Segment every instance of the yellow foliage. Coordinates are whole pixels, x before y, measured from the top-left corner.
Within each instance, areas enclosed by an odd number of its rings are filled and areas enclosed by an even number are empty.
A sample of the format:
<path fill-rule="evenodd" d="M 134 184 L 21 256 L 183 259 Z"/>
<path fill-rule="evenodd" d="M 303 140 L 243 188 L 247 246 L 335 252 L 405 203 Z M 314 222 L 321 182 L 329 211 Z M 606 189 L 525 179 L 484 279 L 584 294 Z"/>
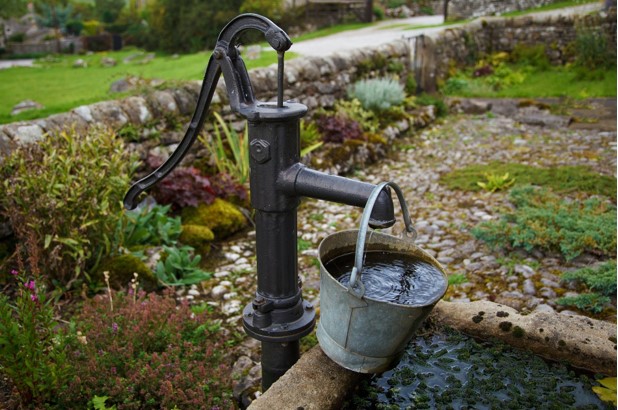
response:
<path fill-rule="evenodd" d="M 610 402 L 617 406 L 617 377 L 609 377 L 597 381 L 602 385 L 592 387 L 593 391 L 595 392 L 602 401 Z"/>

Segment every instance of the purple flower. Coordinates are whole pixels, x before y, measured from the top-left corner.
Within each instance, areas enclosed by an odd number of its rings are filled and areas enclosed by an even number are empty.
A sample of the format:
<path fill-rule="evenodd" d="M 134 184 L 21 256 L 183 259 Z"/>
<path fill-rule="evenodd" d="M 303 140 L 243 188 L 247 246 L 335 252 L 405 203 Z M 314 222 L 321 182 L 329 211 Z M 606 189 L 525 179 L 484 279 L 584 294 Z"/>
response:
<path fill-rule="evenodd" d="M 33 302 L 37 302 L 38 300 L 38 298 L 36 294 L 31 294 L 30 297 Z"/>
<path fill-rule="evenodd" d="M 14 275 L 15 276 L 19 274 L 19 272 L 17 270 L 13 269 L 10 271 L 11 275 Z"/>
<path fill-rule="evenodd" d="M 116 322 L 113 322 L 112 325 L 112 331 L 115 333 L 119 332 L 118 331 L 118 326 Z"/>
<path fill-rule="evenodd" d="M 29 289 L 30 290 L 35 291 L 36 289 L 36 285 L 35 281 L 31 280 L 25 284 L 25 287 Z"/>

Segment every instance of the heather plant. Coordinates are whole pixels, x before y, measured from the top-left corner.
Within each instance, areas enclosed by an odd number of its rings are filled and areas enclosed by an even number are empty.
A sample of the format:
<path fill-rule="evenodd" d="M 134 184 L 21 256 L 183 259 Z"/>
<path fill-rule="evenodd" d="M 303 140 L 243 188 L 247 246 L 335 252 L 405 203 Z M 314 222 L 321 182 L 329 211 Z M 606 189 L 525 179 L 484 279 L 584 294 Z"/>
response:
<path fill-rule="evenodd" d="M 77 280 L 88 279 L 86 272 L 96 266 L 101 257 L 112 252 L 111 245 L 122 206 L 121 202 L 136 164 L 133 158 L 126 154 L 121 140 L 112 133 L 102 129 L 94 129 L 83 135 L 70 131 L 49 136 L 38 143 L 22 146 L 5 159 L 0 169 L 0 177 L 3 181 L 0 196 L 0 211 L 10 222 L 18 242 L 15 254 L 26 261 L 30 270 L 39 271 L 55 285 L 69 288 Z"/>
<path fill-rule="evenodd" d="M 357 82 L 348 89 L 348 96 L 357 99 L 361 102 L 363 108 L 369 110 L 379 112 L 387 110 L 394 106 L 402 104 L 405 98 L 405 94 L 404 87 L 395 80 L 386 78 L 363 80 Z"/>
<path fill-rule="evenodd" d="M 139 293 L 113 292 L 113 312 L 110 308 L 108 296 L 100 295 L 86 302 L 72 325 L 68 346 L 66 350 L 74 365 L 74 376 L 68 383 L 66 389 L 59 393 L 58 402 L 64 408 L 83 408 L 95 404 L 93 398 L 103 397 L 106 408 L 115 407 L 119 410 L 138 409 L 199 409 L 232 408 L 230 371 L 223 356 L 223 336 L 206 310 L 192 312 L 187 302 L 177 305 L 173 292 L 169 291 L 162 295 Z"/>
<path fill-rule="evenodd" d="M 568 261 L 586 252 L 607 256 L 615 255 L 617 242 L 616 237 L 616 206 L 595 196 L 582 201 L 572 201 L 552 193 L 547 190 L 526 186 L 511 189 L 510 200 L 515 207 L 514 211 L 508 213 L 499 221 L 490 221 L 482 223 L 472 230 L 473 235 L 494 247 L 508 248 L 521 248 L 530 251 L 536 248 L 560 252 Z"/>
<path fill-rule="evenodd" d="M 45 290 L 40 277 L 21 271 L 11 270 L 13 281 L 14 299 L 4 294 L 0 295 L 0 374 L 7 376 L 18 392 L 22 406 L 39 408 L 46 404 L 53 403 L 60 388 L 68 381 L 71 368 L 64 350 L 66 340 L 56 331 L 59 324 L 54 318 L 53 306 L 46 296 Z"/>

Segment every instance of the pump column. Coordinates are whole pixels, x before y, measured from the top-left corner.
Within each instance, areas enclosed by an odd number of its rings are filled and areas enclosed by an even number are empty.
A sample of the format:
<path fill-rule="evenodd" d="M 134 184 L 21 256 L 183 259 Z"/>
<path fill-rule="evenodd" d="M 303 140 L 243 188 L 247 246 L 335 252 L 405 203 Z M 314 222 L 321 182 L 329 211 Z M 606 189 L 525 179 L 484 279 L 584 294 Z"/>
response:
<path fill-rule="evenodd" d="M 249 116 L 250 184 L 252 206 L 255 210 L 257 270 L 257 287 L 256 298 L 243 310 L 243 325 L 248 334 L 262 342 L 262 387 L 264 391 L 299 359 L 299 339 L 312 331 L 315 323 L 315 314 L 312 306 L 302 299 L 297 269 L 297 209 L 299 197 L 286 194 L 277 188 L 277 180 L 284 171 L 299 162 L 299 119 L 308 111 L 305 105 L 287 102 L 281 106 L 260 103 Z"/>

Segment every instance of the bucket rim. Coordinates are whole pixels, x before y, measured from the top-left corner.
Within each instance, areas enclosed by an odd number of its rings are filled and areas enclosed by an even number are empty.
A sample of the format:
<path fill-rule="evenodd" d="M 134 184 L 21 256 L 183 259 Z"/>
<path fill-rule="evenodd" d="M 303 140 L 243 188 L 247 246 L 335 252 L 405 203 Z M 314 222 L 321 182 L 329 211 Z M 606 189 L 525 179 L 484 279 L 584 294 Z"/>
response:
<path fill-rule="evenodd" d="M 360 299 L 366 299 L 374 303 L 386 304 L 403 308 L 421 308 L 435 305 L 438 301 L 444 297 L 448 289 L 448 277 L 441 263 L 419 246 L 412 242 L 407 242 L 407 245 L 412 247 L 419 251 L 422 255 L 426 259 L 439 270 L 444 281 L 443 291 L 438 293 L 435 297 L 425 302 L 417 304 L 404 304 L 374 299 L 364 294 Z M 318 258 L 320 265 L 320 274 L 327 273 L 331 280 L 335 282 L 337 287 L 357 297 L 353 292 L 349 292 L 348 287 L 343 285 L 325 268 L 322 256 L 322 247 L 325 241 L 334 236 L 348 235 L 357 236 L 359 229 L 349 229 L 338 231 L 331 234 L 322 239 L 318 247 Z M 372 231 L 371 236 L 379 236 L 392 238 L 398 241 L 406 242 L 405 240 L 396 236 L 382 232 Z M 371 245 L 368 240 L 367 246 Z"/>

